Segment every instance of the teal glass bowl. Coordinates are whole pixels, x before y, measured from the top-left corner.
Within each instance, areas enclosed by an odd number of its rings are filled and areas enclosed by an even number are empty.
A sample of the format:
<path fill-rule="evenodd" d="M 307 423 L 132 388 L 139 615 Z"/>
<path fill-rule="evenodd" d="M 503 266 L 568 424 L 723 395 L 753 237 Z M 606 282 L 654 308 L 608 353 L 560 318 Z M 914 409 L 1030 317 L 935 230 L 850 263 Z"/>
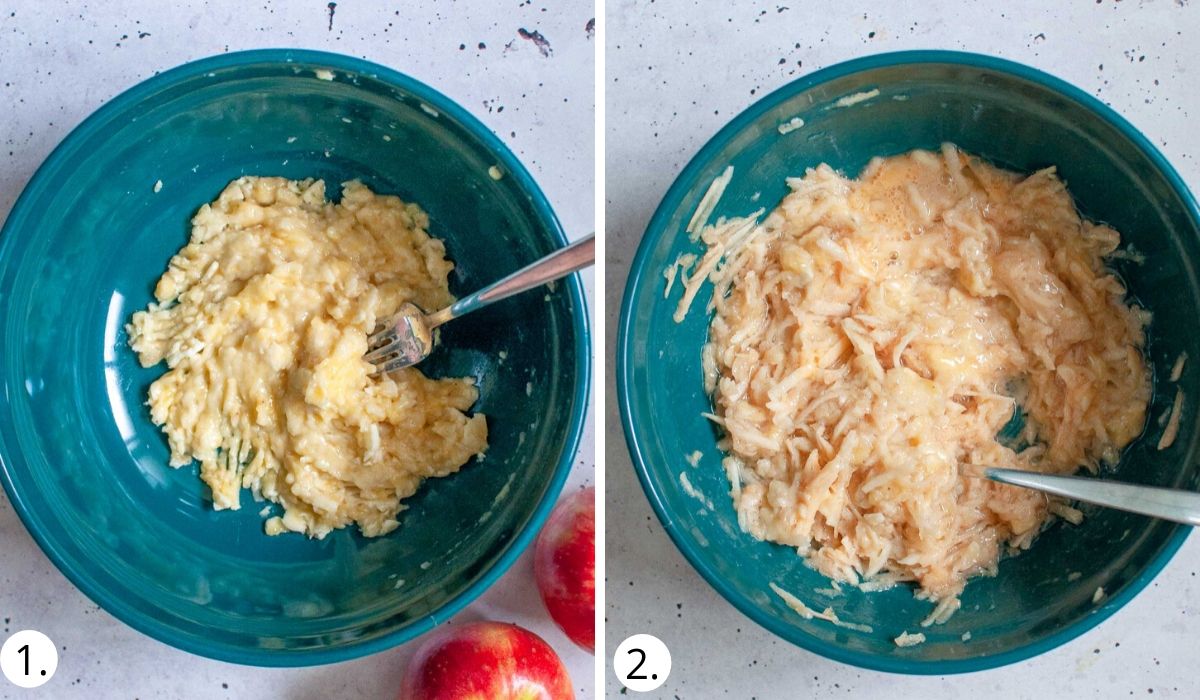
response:
<path fill-rule="evenodd" d="M 1025 172 L 1056 164 L 1085 216 L 1114 225 L 1146 258 L 1145 264 L 1117 264 L 1135 299 L 1154 313 L 1147 350 L 1157 384 L 1149 415 L 1156 418 L 1171 406 L 1176 388 L 1167 380 L 1176 357 L 1185 350 L 1191 358 L 1179 383 L 1187 397 L 1178 439 L 1165 452 L 1154 449 L 1162 429 L 1151 420 L 1144 435 L 1128 448 L 1113 476 L 1130 482 L 1196 489 L 1199 485 L 1195 399 L 1200 393 L 1200 334 L 1195 333 L 1200 296 L 1194 261 L 1200 260 L 1200 212 L 1181 179 L 1150 142 L 1113 111 L 1075 87 L 1028 67 L 989 57 L 952 52 L 922 51 L 878 55 L 836 65 L 791 83 L 754 104 L 713 137 L 683 170 L 654 214 L 632 264 L 619 320 L 616 386 L 627 443 L 646 495 L 675 544 L 705 579 L 742 613 L 786 640 L 838 661 L 889 672 L 943 674 L 981 670 L 1031 657 L 1074 638 L 1115 612 L 1148 584 L 1181 545 L 1190 528 L 1116 511 L 1086 508 L 1082 526 L 1054 525 L 1024 554 L 1001 562 L 997 577 L 971 580 L 962 598 L 962 608 L 944 626 L 918 627 L 932 607 L 904 587 L 868 594 L 849 588 L 840 596 L 827 596 L 828 580 L 807 567 L 793 549 L 752 539 L 738 528 L 713 429 L 700 415 L 712 405 L 703 390 L 700 353 L 707 336 L 709 288 L 701 292 L 683 324 L 670 319 L 679 293 L 664 301 L 664 269 L 681 253 L 697 250 L 682 231 L 713 179 L 731 164 L 735 174 L 713 217 L 747 215 L 760 207 L 773 208 L 787 191 L 784 179 L 824 162 L 853 177 L 870 159 L 951 142 L 1002 167 Z M 773 582 L 818 610 L 831 606 L 842 619 L 874 627 L 869 634 L 801 618 L 770 590 Z M 926 643 L 901 649 L 892 640 L 902 632 L 925 632 Z M 778 127 L 799 115 L 804 126 L 783 135 Z M 695 469 L 684 458 L 696 449 L 703 454 Z M 683 472 L 699 498 L 680 486 Z M 1104 588 L 1101 602 L 1093 603 L 1096 588 Z"/>
<path fill-rule="evenodd" d="M 128 348 L 124 323 L 146 304 L 169 259 L 187 241 L 191 214 L 241 174 L 325 178 L 331 197 L 351 178 L 423 206 L 456 267 L 449 284 L 461 296 L 565 244 L 565 237 L 545 197 L 517 159 L 487 128 L 439 92 L 394 71 L 350 57 L 305 51 L 265 50 L 212 57 L 159 74 L 112 100 L 71 133 L 38 170 L 8 217 L 0 244 L 0 479 L 27 529 L 62 572 L 89 597 L 124 622 L 172 646 L 237 663 L 277 666 L 324 664 L 379 651 L 419 635 L 460 610 L 502 575 L 536 534 L 564 484 L 580 439 L 590 374 L 587 316 L 579 279 L 510 299 L 444 327 L 441 346 L 420 368 L 430 376 L 475 376 L 481 392 L 476 409 L 488 415 L 490 449 L 450 478 L 429 480 L 407 504 L 398 531 L 370 540 L 347 528 L 318 541 L 291 534 L 268 538 L 263 532 L 262 505 L 243 492 L 242 510 L 215 512 L 195 466 L 170 469 L 166 443 L 144 406 L 148 386 L 165 366 L 142 369 Z M 498 181 L 488 175 L 493 165 L 504 174 Z"/>

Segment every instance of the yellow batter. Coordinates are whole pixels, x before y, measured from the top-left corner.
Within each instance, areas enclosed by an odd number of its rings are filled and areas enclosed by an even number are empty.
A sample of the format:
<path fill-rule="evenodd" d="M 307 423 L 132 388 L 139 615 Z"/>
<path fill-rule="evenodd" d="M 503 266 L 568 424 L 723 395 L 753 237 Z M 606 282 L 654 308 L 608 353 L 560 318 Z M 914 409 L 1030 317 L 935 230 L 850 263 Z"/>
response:
<path fill-rule="evenodd" d="M 171 261 L 155 290 L 157 302 L 134 314 L 127 332 L 143 367 L 165 360 L 170 370 L 150 386 L 148 402 L 153 419 L 169 437 L 172 467 L 200 461 L 200 477 L 210 486 L 215 509 L 238 509 L 240 488 L 284 506 L 285 514 L 266 521 L 268 535 L 291 530 L 318 538 L 354 522 L 368 538 L 395 530 L 402 500 L 414 493 L 423 478 L 449 475 L 488 446 L 484 415 L 467 416 L 478 395 L 472 378 L 431 380 L 412 367 L 375 379 L 363 357 L 374 324 L 408 301 L 430 310 L 453 302 L 446 279 L 452 268 L 441 241 L 428 235 L 428 217 L 418 206 L 375 194 L 356 180 L 345 184 L 340 204 L 327 203 L 323 181 L 244 177 L 233 182 L 194 216 L 191 240 Z"/>

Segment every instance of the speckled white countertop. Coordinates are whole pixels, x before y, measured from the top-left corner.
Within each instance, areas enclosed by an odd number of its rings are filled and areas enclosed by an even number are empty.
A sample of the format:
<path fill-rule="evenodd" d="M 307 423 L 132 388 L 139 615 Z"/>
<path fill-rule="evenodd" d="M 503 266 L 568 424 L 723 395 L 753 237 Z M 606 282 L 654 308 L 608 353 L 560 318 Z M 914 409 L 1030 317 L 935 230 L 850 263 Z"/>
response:
<path fill-rule="evenodd" d="M 629 263 L 652 211 L 679 171 L 713 133 L 763 94 L 810 71 L 862 55 L 900 49 L 947 48 L 994 54 L 1036 66 L 1086 89 L 1112 105 L 1157 144 L 1196 191 L 1200 190 L 1200 92 L 1200 3 L 1183 0 L 971 3 L 959 1 L 888 2 L 789 0 L 732 3 L 700 0 L 610 1 L 607 12 L 607 148 L 606 349 L 614 347 L 617 314 Z M 1200 697 L 1200 537 L 1193 536 L 1149 588 L 1106 622 L 1071 643 L 1032 660 L 1003 669 L 947 678 L 888 675 L 841 665 L 796 648 L 755 625 L 726 602 L 683 560 L 654 516 L 632 472 L 613 401 L 608 402 L 606 421 L 607 522 L 611 524 L 607 538 L 607 656 L 629 634 L 648 631 L 664 640 L 672 651 L 673 670 L 664 687 L 643 697 L 698 699 L 717 698 L 1048 698 Z M 621 689 L 611 672 L 605 675 L 608 696 Z M 605 388 L 612 397 L 611 361 Z"/>
<path fill-rule="evenodd" d="M 222 51 L 269 47 L 303 47 L 351 54 L 393 67 L 437 88 L 475 114 L 507 143 L 533 172 L 571 236 L 583 236 L 593 228 L 593 41 L 586 25 L 596 14 L 588 0 L 535 3 L 513 0 L 509 2 L 412 0 L 402 2 L 301 0 L 245 2 L 241 0 L 131 0 L 82 2 L 78 0 L 7 0 L 0 4 L 0 103 L 6 106 L 0 125 L 0 221 L 38 165 L 71 128 L 107 100 L 155 72 Z M 303 700 L 395 698 L 411 645 L 350 662 L 307 669 L 258 669 L 211 661 L 173 649 L 119 623 L 76 590 L 42 554 L 0 492 L 0 640 L 27 626 L 48 634 L 60 648 L 57 674 L 40 690 L 22 691 L 0 677 L 0 698 L 115 699 L 243 698 Z M 593 698 L 593 657 L 579 650 L 549 622 L 533 589 L 532 564 L 527 554 L 494 587 L 455 620 L 490 618 L 516 622 L 541 634 L 564 657 L 580 698 Z M 568 490 L 591 482 L 594 462 L 594 422 L 590 417 Z M 539 31 L 549 43 L 548 56 L 518 34 L 520 28 Z M 591 300 L 594 277 L 590 271 L 584 277 Z"/>

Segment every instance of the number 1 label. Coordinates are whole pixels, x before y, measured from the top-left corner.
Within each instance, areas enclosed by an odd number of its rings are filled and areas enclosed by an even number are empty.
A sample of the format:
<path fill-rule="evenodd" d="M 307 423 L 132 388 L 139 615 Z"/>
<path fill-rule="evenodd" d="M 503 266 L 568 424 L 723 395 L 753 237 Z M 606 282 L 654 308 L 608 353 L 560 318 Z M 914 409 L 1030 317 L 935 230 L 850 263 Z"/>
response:
<path fill-rule="evenodd" d="M 49 681 L 57 669 L 58 658 L 56 646 L 48 637 L 39 631 L 26 629 L 19 631 L 8 638 L 0 649 L 0 671 L 11 683 L 24 688 L 36 688 Z"/>

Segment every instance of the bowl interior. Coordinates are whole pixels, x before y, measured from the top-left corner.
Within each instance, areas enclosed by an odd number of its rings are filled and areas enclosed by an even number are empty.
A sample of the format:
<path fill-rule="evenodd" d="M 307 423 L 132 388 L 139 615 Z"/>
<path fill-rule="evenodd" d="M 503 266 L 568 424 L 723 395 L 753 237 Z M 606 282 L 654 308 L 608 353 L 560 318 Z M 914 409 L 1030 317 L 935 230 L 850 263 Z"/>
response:
<path fill-rule="evenodd" d="M 429 480 L 411 500 L 396 533 L 368 540 L 347 528 L 316 542 L 297 535 L 265 536 L 261 508 L 243 491 L 241 511 L 215 512 L 195 466 L 169 469 L 166 442 L 145 407 L 147 387 L 166 367 L 140 368 L 123 329 L 133 312 L 146 306 L 168 260 L 187 241 L 191 214 L 240 174 L 323 178 L 333 198 L 349 178 L 423 206 L 455 265 L 450 289 L 464 295 L 561 246 L 562 232 L 536 186 L 512 155 L 480 125 L 438 93 L 390 71 L 345 57 L 299 52 L 257 52 L 191 64 L 137 87 L 100 112 L 68 139 L 35 177 L 10 217 L 0 255 L 0 318 L 3 322 L 1 453 L 11 495 L 34 535 L 78 585 L 125 621 L 183 648 L 234 661 L 286 664 L 336 660 L 386 646 L 424 630 L 467 602 L 511 563 L 555 498 L 571 465 L 582 418 L 586 328 L 578 281 L 511 299 L 444 327 L 441 346 L 420 369 L 430 376 L 475 376 L 481 390 L 476 410 L 488 415 L 490 450 L 450 478 Z M 488 175 L 491 165 L 505 173 L 499 181 Z"/>
<path fill-rule="evenodd" d="M 1081 526 L 1055 525 L 1041 536 L 1030 551 L 1001 563 L 998 577 L 972 580 L 962 598 L 963 608 L 944 625 L 921 630 L 918 625 L 932 607 L 904 587 L 868 595 L 853 589 L 836 596 L 814 590 L 830 588 L 828 579 L 807 568 L 792 548 L 752 540 L 738 528 L 712 427 L 699 415 L 711 407 L 701 382 L 700 349 L 706 338 L 708 289 L 703 290 L 683 324 L 670 319 L 679 293 L 663 301 L 664 268 L 682 252 L 696 250 L 682 230 L 712 180 L 731 164 L 736 172 L 713 217 L 747 215 L 760 207 L 773 208 L 786 192 L 785 180 L 823 162 L 853 176 L 871 159 L 951 142 L 1002 167 L 1027 172 L 1055 164 L 1085 216 L 1111 224 L 1147 258 L 1143 265 L 1123 261 L 1115 265 L 1137 302 L 1154 312 L 1147 349 L 1156 384 L 1147 432 L 1127 450 L 1113 476 L 1130 482 L 1196 488 L 1200 478 L 1195 462 L 1196 413 L 1186 401 L 1178 440 L 1163 453 L 1154 449 L 1162 429 L 1155 419 L 1170 407 L 1176 389 L 1167 379 L 1179 353 L 1200 358 L 1200 338 L 1192 331 L 1200 294 L 1192 261 L 1200 259 L 1195 204 L 1174 175 L 1132 129 L 1100 115 L 1098 103 L 1057 80 L 1007 61 L 943 55 L 876 57 L 829 69 L 785 88 L 751 108 L 712 140 L 680 176 L 653 219 L 633 266 L 622 316 L 618 382 L 628 437 L 644 487 L 676 543 L 711 584 L 749 616 L 792 642 L 844 661 L 891 671 L 943 673 L 995 666 L 1043 651 L 1082 632 L 1128 601 L 1160 569 L 1185 536 L 1187 528 L 1113 510 L 1084 508 L 1087 518 Z M 795 594 L 817 611 L 831 606 L 843 619 L 872 626 L 873 633 L 856 632 L 818 620 L 803 620 L 768 589 L 771 582 Z M 1189 398 L 1200 392 L 1200 368 L 1189 362 L 1178 385 Z M 900 649 L 891 640 L 905 631 L 924 631 L 927 643 Z M 782 135 L 778 127 L 799 115 L 803 127 Z M 695 469 L 683 458 L 696 449 L 704 455 Z M 1098 586 L 1106 593 L 1099 605 L 1092 600 Z M 680 487 L 683 473 L 697 495 Z"/>

